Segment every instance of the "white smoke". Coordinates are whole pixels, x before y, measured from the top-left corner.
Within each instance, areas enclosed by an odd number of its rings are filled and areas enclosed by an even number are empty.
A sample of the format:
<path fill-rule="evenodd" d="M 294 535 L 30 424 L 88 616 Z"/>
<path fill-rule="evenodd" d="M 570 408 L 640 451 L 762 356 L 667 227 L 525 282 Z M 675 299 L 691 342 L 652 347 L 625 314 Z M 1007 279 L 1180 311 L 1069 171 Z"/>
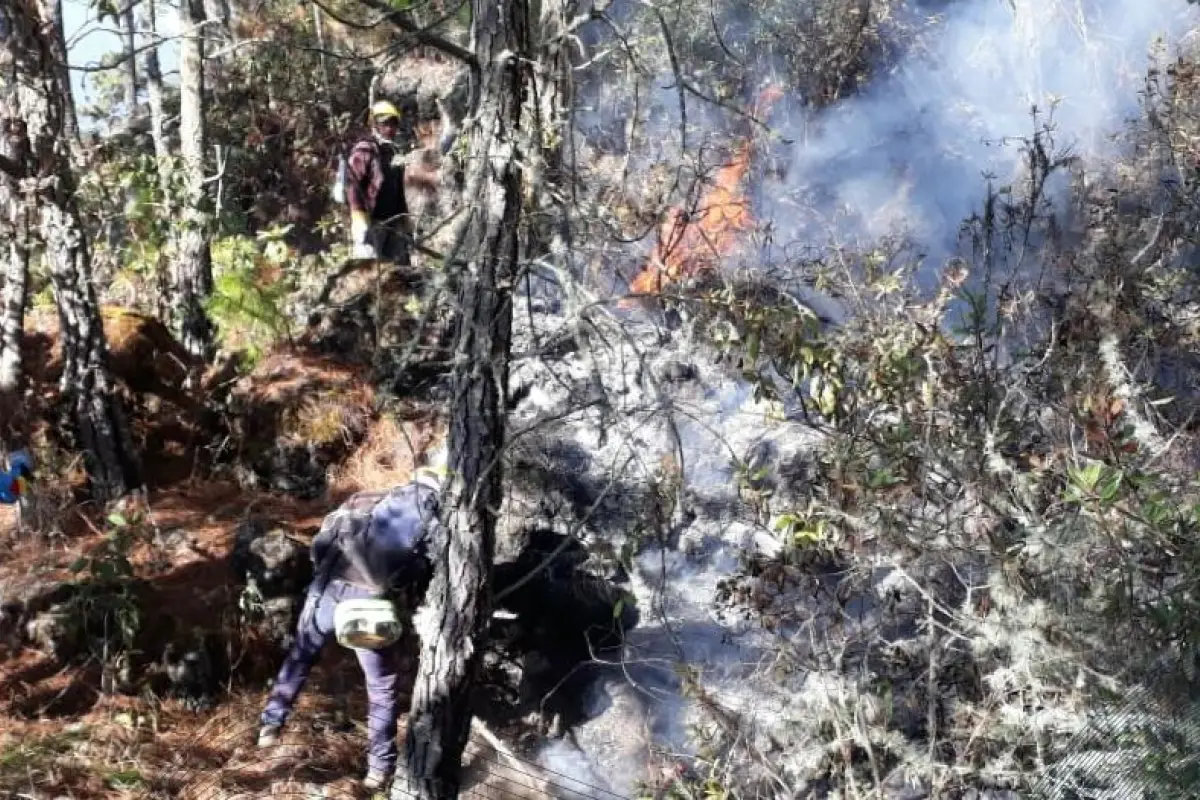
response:
<path fill-rule="evenodd" d="M 891 233 L 907 234 L 935 259 L 952 251 L 960 224 L 982 201 L 987 174 L 1003 185 L 1017 174 L 1020 154 L 1010 139 L 1033 134 L 1032 106 L 1054 125 L 1056 145 L 1066 145 L 1086 162 L 1110 156 L 1123 123 L 1138 111 L 1139 93 L 1160 37 L 1167 53 L 1200 23 L 1200 10 L 1183 0 L 966 0 L 953 5 L 932 23 L 940 29 L 927 52 L 916 52 L 891 73 L 806 123 L 816 135 L 788 125 L 783 132 L 795 140 L 784 185 L 763 187 L 760 216 L 773 220 L 777 241 L 824 245 L 829 239 L 869 241 Z"/>
<path fill-rule="evenodd" d="M 850 98 L 833 107 L 784 124 L 781 133 L 795 142 L 786 153 L 789 170 L 779 183 L 761 186 L 754 214 L 773 223 L 777 242 L 803 241 L 819 247 L 827 236 L 868 240 L 903 229 L 935 258 L 952 252 L 960 223 L 980 204 L 988 173 L 1000 183 L 1013 179 L 1021 164 L 1018 150 L 1003 140 L 1033 134 L 1032 105 L 1053 113 L 1057 143 L 1096 163 L 1112 155 L 1123 122 L 1138 111 L 1139 96 L 1157 37 L 1174 46 L 1200 21 L 1200 12 L 1182 0 L 960 0 L 938 19 L 930 44 Z M 714 701 L 784 741 L 789 720 L 804 713 L 805 704 L 827 702 L 834 692 L 818 680 L 805 684 L 805 676 L 763 679 L 760 659 L 773 645 L 759 629 L 714 613 L 719 580 L 731 573 L 737 559 L 763 539 L 777 547 L 765 527 L 729 518 L 738 490 L 733 458 L 743 458 L 766 437 L 780 450 L 777 464 L 818 445 L 804 427 L 779 424 L 724 372 L 701 365 L 696 387 L 671 390 L 684 456 L 686 483 L 698 515 L 677 546 L 645 547 L 630 578 L 643 612 L 643 624 L 630 635 L 623 670 L 636 673 L 633 700 L 581 726 L 578 749 L 556 742 L 540 753 L 541 765 L 587 786 L 622 792 L 642 776 L 643 763 L 621 746 L 640 722 L 658 749 L 685 755 L 693 746 L 691 727 L 707 720 L 685 696 L 673 669 L 678 663 L 701 667 L 700 682 Z M 666 117 L 648 149 L 662 159 L 671 152 L 677 118 L 669 76 L 643 96 Z M 631 410 L 652 401 L 628 389 L 637 382 L 621 371 L 637 359 L 611 359 L 594 365 Z M 621 119 L 604 120 L 607 107 L 619 107 L 619 86 L 601 86 L 590 112 L 592 124 L 620 128 Z M 620 447 L 617 436 L 597 445 L 591 423 L 579 422 L 575 441 L 605 465 L 611 461 L 601 451 Z M 646 462 L 674 449 L 665 432 L 642 427 Z M 691 355 L 684 342 L 647 348 L 658 362 Z M 694 97 L 689 103 L 688 121 L 720 130 L 710 111 L 693 113 Z M 776 756 L 800 773 L 799 761 L 820 755 L 815 751 Z M 702 130 L 693 130 L 688 142 L 702 141 Z M 652 160 L 642 153 L 634 172 Z M 579 381 L 591 374 L 579 364 Z"/>

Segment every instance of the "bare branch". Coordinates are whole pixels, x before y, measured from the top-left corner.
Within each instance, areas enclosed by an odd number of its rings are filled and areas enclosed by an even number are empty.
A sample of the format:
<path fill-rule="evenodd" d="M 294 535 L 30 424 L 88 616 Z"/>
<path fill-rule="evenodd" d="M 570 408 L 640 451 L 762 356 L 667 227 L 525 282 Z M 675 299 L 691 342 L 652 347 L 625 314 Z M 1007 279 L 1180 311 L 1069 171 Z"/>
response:
<path fill-rule="evenodd" d="M 404 13 L 391 9 L 384 0 L 358 0 L 364 5 L 380 13 L 381 17 L 420 43 L 434 48 L 461 61 L 476 72 L 481 68 L 478 61 L 471 51 L 444 38 L 430 30 L 438 23 L 428 26 L 419 26 Z M 327 7 L 318 0 L 313 1 L 333 18 L 344 24 L 353 25 L 332 14 Z"/>
<path fill-rule="evenodd" d="M 173 41 L 179 37 L 159 37 L 154 41 L 146 43 L 132 50 L 121 53 L 113 60 L 101 63 L 94 62 L 90 64 L 79 66 L 68 65 L 68 69 L 74 72 L 91 73 L 106 72 L 120 67 L 131 59 L 145 52 L 155 49 L 168 42 Z M 94 32 L 115 32 L 115 30 L 98 30 Z"/>

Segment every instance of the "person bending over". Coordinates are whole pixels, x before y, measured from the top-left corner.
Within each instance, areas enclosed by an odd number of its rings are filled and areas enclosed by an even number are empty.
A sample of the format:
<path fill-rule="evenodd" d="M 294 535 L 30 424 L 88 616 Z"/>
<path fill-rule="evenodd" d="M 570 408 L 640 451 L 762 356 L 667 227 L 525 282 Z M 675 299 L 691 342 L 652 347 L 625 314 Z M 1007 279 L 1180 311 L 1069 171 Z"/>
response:
<path fill-rule="evenodd" d="M 408 597 L 395 605 L 417 606 L 432 571 L 424 546 L 437 522 L 444 467 L 429 466 L 419 469 L 414 481 L 385 492 L 358 492 L 326 517 L 310 549 L 315 571 L 298 622 L 296 640 L 279 671 L 260 720 L 259 747 L 277 744 L 283 727 L 328 638 L 345 619 L 336 609 L 361 611 L 366 599 Z M 390 779 L 397 761 L 397 644 L 388 644 L 379 648 L 353 647 L 365 678 L 368 697 L 368 771 L 363 783 L 368 790 L 381 789 Z"/>

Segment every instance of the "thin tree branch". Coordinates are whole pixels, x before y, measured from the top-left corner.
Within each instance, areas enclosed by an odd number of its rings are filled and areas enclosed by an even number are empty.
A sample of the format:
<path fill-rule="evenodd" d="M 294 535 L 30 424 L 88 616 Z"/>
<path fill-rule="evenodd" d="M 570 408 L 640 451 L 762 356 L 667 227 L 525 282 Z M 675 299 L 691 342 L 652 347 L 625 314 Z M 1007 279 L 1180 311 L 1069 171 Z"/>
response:
<path fill-rule="evenodd" d="M 133 50 L 123 52 L 111 61 L 102 63 L 98 62 L 79 66 L 68 65 L 68 69 L 73 72 L 92 73 L 103 72 L 115 69 L 121 66 L 131 59 L 145 52 L 159 47 L 164 44 L 175 40 L 180 37 L 160 37 L 154 41 L 142 44 Z M 108 31 L 98 30 L 95 32 L 105 32 L 114 33 L 116 30 Z"/>
<path fill-rule="evenodd" d="M 434 48 L 461 61 L 477 73 L 481 69 L 478 61 L 471 51 L 432 32 L 432 26 L 419 26 L 404 13 L 390 8 L 384 0 L 358 0 L 364 5 L 380 13 L 381 17 L 420 43 Z M 318 0 L 314 0 L 325 12 L 344 24 L 354 25 L 340 19 Z"/>

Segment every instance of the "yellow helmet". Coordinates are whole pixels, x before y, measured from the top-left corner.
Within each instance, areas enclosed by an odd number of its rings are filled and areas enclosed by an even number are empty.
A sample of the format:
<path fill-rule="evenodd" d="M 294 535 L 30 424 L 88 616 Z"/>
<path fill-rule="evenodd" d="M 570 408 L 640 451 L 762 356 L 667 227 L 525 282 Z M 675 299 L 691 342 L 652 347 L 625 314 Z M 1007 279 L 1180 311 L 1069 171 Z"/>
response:
<path fill-rule="evenodd" d="M 377 121 L 390 118 L 399 119 L 401 115 L 397 107 L 390 102 L 385 100 L 381 100 L 374 103 L 371 108 L 371 117 Z"/>

